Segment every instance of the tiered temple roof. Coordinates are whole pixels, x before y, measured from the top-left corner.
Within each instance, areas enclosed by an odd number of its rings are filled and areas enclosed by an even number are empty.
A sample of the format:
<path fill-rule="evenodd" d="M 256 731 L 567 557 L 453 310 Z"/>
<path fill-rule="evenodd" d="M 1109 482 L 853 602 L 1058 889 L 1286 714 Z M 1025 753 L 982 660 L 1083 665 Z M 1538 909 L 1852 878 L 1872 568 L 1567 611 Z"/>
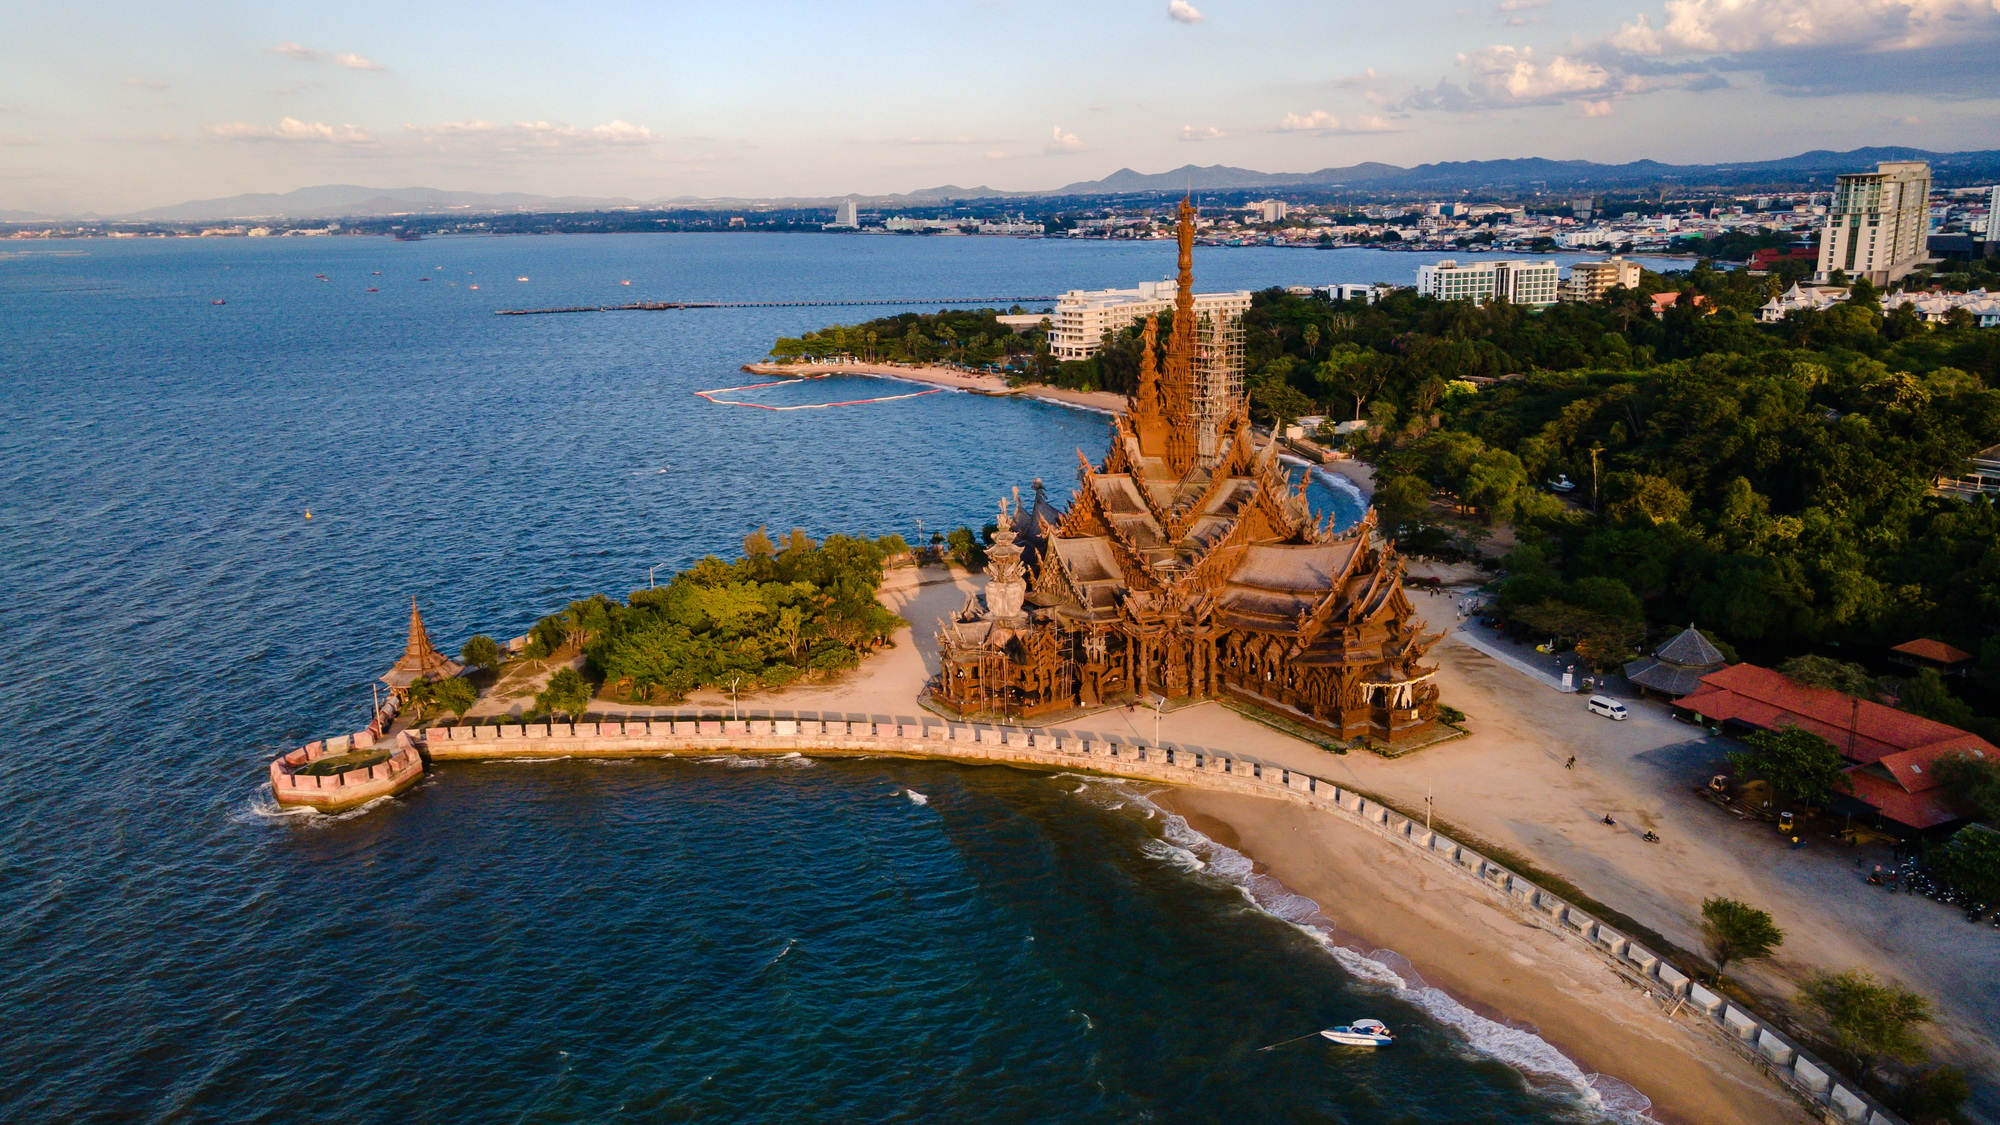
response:
<path fill-rule="evenodd" d="M 382 676 L 381 680 L 395 690 L 400 692 L 416 681 L 450 678 L 464 669 L 462 665 L 447 658 L 433 646 L 422 620 L 415 597 L 412 596 L 409 634 L 404 653 L 394 666 Z"/>
<path fill-rule="evenodd" d="M 1057 511 L 1038 494 L 1030 512 L 1001 503 L 1000 526 L 1006 547 L 982 607 L 975 602 L 939 632 L 945 666 L 930 695 L 960 712 L 1042 713 L 1155 693 L 1173 697 L 1242 696 L 1345 735 L 1365 732 L 1392 739 L 1430 725 L 1435 709 L 1434 670 L 1418 663 L 1440 636 L 1421 633 L 1401 588 L 1402 565 L 1392 546 L 1375 534 L 1373 513 L 1342 533 L 1313 517 L 1302 480 L 1293 486 L 1271 441 L 1259 441 L 1241 396 L 1209 393 L 1235 384 L 1235 373 L 1217 370 L 1212 355 L 1197 364 L 1197 349 L 1230 329 L 1198 320 L 1192 303 L 1192 207 L 1183 202 L 1179 234 L 1180 288 L 1163 365 L 1158 362 L 1159 320 L 1144 322 L 1140 369 L 1125 412 L 1113 419 L 1109 452 L 1100 464 L 1080 456 L 1079 486 L 1066 510 Z M 1031 522 L 1032 566 L 1022 563 L 1012 524 L 1026 514 Z"/>

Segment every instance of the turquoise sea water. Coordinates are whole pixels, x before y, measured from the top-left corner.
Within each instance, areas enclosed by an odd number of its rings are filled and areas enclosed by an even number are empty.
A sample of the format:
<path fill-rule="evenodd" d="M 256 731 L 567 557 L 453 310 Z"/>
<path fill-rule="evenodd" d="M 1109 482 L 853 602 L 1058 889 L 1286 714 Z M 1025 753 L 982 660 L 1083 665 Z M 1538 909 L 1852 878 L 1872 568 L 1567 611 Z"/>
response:
<path fill-rule="evenodd" d="M 658 299 L 1003 296 L 1132 283 L 1172 268 L 1162 247 L 958 239 L 663 235 L 450 240 L 317 239 L 55 243 L 0 255 L 0 639 L 16 705 L 0 749 L 1 1119 L 29 1121 L 1280 1121 L 1590 1121 L 1602 1116 L 1523 1031 L 1487 1027 L 1294 925 L 1310 908 L 1258 890 L 1241 858 L 1202 843 L 1123 787 L 995 770 L 908 763 L 499 763 L 445 767 L 408 796 L 344 819 L 271 816 L 259 779 L 275 752 L 365 720 L 371 680 L 399 653 L 407 597 L 419 595 L 439 643 L 512 633 L 574 596 L 640 586 L 648 568 L 730 551 L 752 527 L 878 533 L 983 522 L 1002 490 L 1044 476 L 1059 501 L 1074 481 L 1075 449 L 1101 454 L 1104 419 L 1055 405 L 944 393 L 858 407 L 776 412 L 711 405 L 691 392 L 755 381 L 737 370 L 778 336 L 879 311 L 805 308 L 497 318 L 494 308 Z M 1406 277 L 1418 255 L 1204 249 L 1196 265 L 1203 289 Z M 1406 1032 L 1391 1053 L 1255 1047 L 1366 1014 Z M 903 393 L 907 384 L 842 377 L 793 394 Z"/>

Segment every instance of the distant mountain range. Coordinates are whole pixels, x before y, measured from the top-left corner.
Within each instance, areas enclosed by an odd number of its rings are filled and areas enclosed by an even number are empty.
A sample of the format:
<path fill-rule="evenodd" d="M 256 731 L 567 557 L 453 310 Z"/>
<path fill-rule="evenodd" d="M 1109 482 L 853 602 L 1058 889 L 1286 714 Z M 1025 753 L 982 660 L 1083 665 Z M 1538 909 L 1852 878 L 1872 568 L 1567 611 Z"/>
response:
<path fill-rule="evenodd" d="M 1648 160 L 1617 164 L 1535 158 L 1431 163 L 1408 168 L 1373 162 L 1302 173 L 1267 173 L 1225 166 L 1187 166 L 1164 173 L 1144 174 L 1127 168 L 1099 180 L 1073 183 L 1050 192 L 1009 194 L 1063 196 L 1280 188 L 1352 188 L 1382 192 L 1516 190 L 1539 186 L 1550 191 L 1641 187 L 1670 181 L 1685 186 L 1722 186 L 1802 182 L 1815 175 L 1823 181 L 1837 172 L 1864 170 L 1883 160 L 1925 160 L 1938 178 L 1975 180 L 2000 178 L 2000 150 L 1942 153 L 1909 148 L 1873 147 L 1841 152 L 1817 150 L 1778 160 L 1721 164 L 1675 165 Z M 955 190 L 946 188 L 915 194 L 926 195 Z"/>
<path fill-rule="evenodd" d="M 328 184 L 280 194 L 262 193 L 188 202 L 112 217 L 125 221 L 198 222 L 268 219 L 307 219 L 510 212 L 566 212 L 656 208 L 718 208 L 752 206 L 831 207 L 848 198 L 873 207 L 916 206 L 983 199 L 1020 200 L 1196 191 L 1290 190 L 1419 193 L 1598 192 L 1670 184 L 1689 187 L 1778 187 L 1829 182 L 1834 173 L 1868 169 L 1881 160 L 1926 160 L 1941 185 L 1960 186 L 2000 180 L 2000 150 L 1941 153 L 1909 148 L 1873 147 L 1841 152 L 1817 150 L 1778 160 L 1716 164 L 1676 165 L 1647 160 L 1616 164 L 1534 158 L 1429 163 L 1410 168 L 1373 162 L 1301 173 L 1272 173 L 1220 165 L 1190 166 L 1148 175 L 1125 167 L 1099 180 L 1080 181 L 1047 191 L 1014 191 L 946 185 L 895 195 L 767 199 L 682 197 L 648 200 L 622 198 L 449 191 L 422 187 L 385 188 Z M 55 218 L 27 212 L 0 211 L 0 221 L 34 221 Z"/>

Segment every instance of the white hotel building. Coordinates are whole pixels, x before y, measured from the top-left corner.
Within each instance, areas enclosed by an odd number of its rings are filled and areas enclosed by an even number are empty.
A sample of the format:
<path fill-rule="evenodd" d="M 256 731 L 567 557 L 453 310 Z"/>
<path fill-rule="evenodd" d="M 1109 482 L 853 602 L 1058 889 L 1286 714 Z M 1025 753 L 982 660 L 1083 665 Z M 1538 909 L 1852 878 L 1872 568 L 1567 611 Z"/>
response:
<path fill-rule="evenodd" d="M 1822 281 L 1838 270 L 1851 277 L 1865 277 L 1879 288 L 1904 277 L 1926 257 L 1930 217 L 1928 197 L 1932 178 L 1928 164 L 1920 162 L 1879 162 L 1875 172 L 1840 174 L 1821 240 L 1818 275 Z"/>
<path fill-rule="evenodd" d="M 1481 304 L 1503 298 L 1513 304 L 1535 307 L 1554 305 L 1558 299 L 1559 271 L 1555 262 L 1522 260 L 1481 261 L 1464 264 L 1452 259 L 1444 259 L 1433 265 L 1420 266 L 1417 271 L 1417 288 L 1420 294 L 1444 300 L 1471 300 Z"/>
<path fill-rule="evenodd" d="M 1136 288 L 1064 292 L 1057 300 L 1048 337 L 1051 354 L 1059 360 L 1080 360 L 1096 354 L 1106 333 L 1120 331 L 1145 317 L 1172 310 L 1177 282 L 1172 279 L 1142 283 Z M 1217 325 L 1239 319 L 1251 307 L 1251 292 L 1245 291 L 1194 295 L 1196 315 L 1208 315 Z"/>

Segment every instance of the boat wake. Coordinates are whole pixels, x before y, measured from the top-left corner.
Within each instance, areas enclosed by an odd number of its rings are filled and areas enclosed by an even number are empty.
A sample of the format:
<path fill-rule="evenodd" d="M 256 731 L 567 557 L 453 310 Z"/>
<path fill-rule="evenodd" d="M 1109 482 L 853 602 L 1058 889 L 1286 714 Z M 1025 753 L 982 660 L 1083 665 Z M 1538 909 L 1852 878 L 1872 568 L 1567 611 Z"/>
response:
<path fill-rule="evenodd" d="M 929 799 L 926 795 L 912 789 L 906 789 L 905 794 L 912 804 L 920 806 L 924 806 L 928 804 Z"/>
<path fill-rule="evenodd" d="M 732 769 L 788 768 L 810 768 L 816 766 L 816 762 L 800 753 L 794 752 L 782 755 L 763 756 L 725 755 L 699 759 L 704 764 L 720 765 Z"/>
<path fill-rule="evenodd" d="M 1252 907 L 1289 923 L 1321 945 L 1347 973 L 1417 1007 L 1440 1024 L 1453 1030 L 1472 1051 L 1508 1064 L 1531 1078 L 1571 1093 L 1585 1108 L 1626 1125 L 1657 1125 L 1648 1114 L 1652 1103 L 1642 1092 L 1611 1076 L 1587 1073 L 1529 1026 L 1510 1026 L 1479 1015 L 1421 977 L 1406 957 L 1391 950 L 1363 950 L 1345 942 L 1314 900 L 1292 891 L 1273 877 L 1256 872 L 1252 859 L 1194 830 L 1181 815 L 1165 812 L 1143 795 L 1116 781 L 1105 786 L 1120 791 L 1127 801 L 1163 818 L 1163 835 L 1140 845 L 1146 854 L 1190 873 L 1200 872 L 1224 880 L 1238 889 Z"/>

